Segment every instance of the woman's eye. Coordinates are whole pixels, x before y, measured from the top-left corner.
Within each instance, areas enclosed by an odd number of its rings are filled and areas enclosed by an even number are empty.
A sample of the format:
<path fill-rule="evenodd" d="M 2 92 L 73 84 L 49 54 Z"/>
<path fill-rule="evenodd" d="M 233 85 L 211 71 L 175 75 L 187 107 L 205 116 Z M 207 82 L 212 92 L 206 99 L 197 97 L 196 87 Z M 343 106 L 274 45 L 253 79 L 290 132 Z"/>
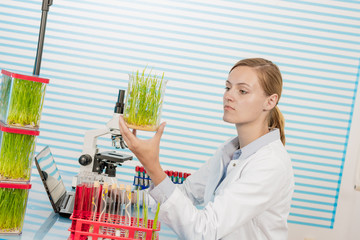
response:
<path fill-rule="evenodd" d="M 225 89 L 227 92 L 230 88 L 229 87 L 225 87 Z"/>
<path fill-rule="evenodd" d="M 240 90 L 240 93 L 244 95 L 245 94 L 247 94 L 247 91 L 243 90 Z"/>

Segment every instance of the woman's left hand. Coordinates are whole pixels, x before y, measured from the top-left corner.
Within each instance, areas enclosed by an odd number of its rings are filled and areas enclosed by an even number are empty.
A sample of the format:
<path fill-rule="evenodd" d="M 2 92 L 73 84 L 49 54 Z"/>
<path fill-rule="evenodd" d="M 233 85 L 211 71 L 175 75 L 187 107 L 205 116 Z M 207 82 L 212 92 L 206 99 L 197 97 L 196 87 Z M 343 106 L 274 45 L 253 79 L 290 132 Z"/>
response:
<path fill-rule="evenodd" d="M 162 169 L 160 163 L 159 158 L 160 140 L 164 130 L 166 123 L 164 122 L 160 125 L 157 131 L 153 137 L 149 139 L 143 140 L 136 137 L 136 131 L 135 129 L 131 132 L 127 126 L 122 116 L 120 116 L 119 121 L 120 131 L 128 147 L 135 155 L 144 167 L 150 177 L 155 185 L 159 184 L 166 176 L 166 175 Z"/>

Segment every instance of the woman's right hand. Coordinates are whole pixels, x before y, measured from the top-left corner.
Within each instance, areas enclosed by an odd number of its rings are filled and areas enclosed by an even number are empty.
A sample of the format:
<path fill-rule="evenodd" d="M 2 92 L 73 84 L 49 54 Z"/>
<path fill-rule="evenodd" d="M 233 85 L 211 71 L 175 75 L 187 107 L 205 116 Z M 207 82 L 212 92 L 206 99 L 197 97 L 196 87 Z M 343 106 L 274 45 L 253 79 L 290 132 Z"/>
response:
<path fill-rule="evenodd" d="M 164 172 L 161 167 L 159 159 L 160 141 L 162 135 L 166 124 L 165 122 L 162 123 L 153 137 L 149 139 L 143 140 L 136 137 L 136 130 L 130 131 L 125 122 L 122 115 L 119 120 L 120 131 L 130 151 L 132 151 L 144 167 L 155 185 L 159 184 L 166 176 Z"/>

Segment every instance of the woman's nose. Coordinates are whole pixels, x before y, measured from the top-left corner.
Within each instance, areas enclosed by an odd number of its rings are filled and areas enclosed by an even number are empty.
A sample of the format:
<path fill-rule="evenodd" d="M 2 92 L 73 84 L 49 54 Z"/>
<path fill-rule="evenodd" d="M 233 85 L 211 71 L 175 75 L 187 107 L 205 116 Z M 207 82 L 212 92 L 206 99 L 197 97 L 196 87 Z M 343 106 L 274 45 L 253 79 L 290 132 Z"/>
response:
<path fill-rule="evenodd" d="M 231 89 L 227 90 L 224 94 L 224 100 L 229 101 L 233 101 L 233 97 L 231 91 Z"/>

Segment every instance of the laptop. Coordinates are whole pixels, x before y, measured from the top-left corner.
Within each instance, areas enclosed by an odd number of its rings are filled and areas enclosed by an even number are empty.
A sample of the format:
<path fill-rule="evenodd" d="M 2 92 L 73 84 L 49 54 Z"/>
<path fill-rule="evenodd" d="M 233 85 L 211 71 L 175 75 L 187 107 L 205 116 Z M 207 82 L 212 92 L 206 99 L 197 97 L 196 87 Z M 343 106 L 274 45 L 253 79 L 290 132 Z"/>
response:
<path fill-rule="evenodd" d="M 49 146 L 47 146 L 39 152 L 35 157 L 35 163 L 44 186 L 53 208 L 55 212 L 64 217 L 70 217 L 73 211 L 75 198 L 75 191 L 67 191 L 63 182 L 50 149 Z"/>

